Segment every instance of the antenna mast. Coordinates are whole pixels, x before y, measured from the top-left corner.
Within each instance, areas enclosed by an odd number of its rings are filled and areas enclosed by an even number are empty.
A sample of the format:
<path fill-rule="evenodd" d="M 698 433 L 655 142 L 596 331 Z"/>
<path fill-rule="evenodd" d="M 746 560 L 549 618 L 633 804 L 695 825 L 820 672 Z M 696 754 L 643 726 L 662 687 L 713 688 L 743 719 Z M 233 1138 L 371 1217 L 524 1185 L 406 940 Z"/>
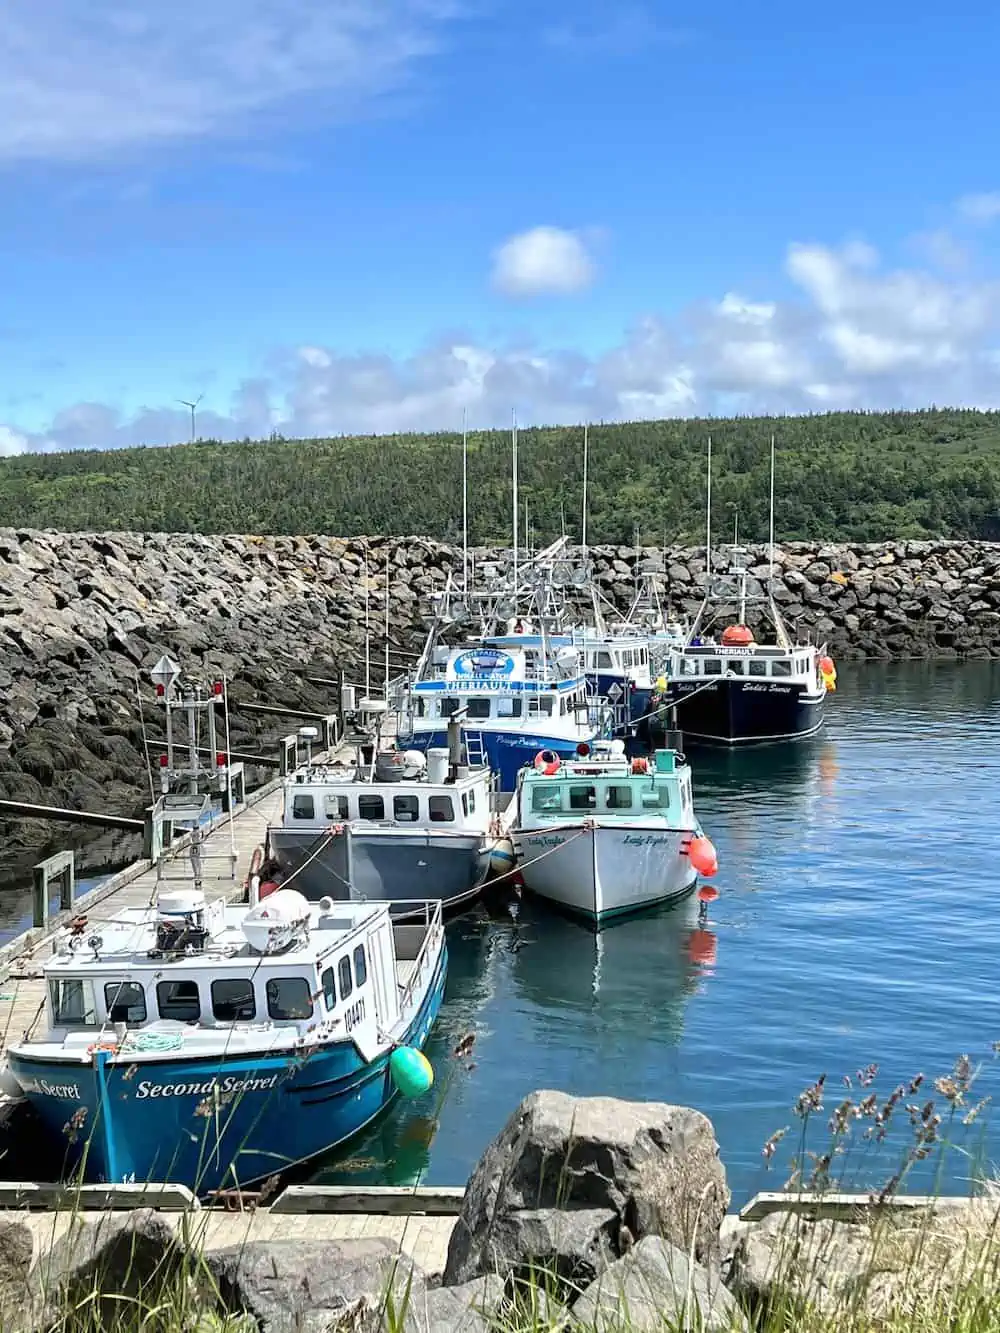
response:
<path fill-rule="evenodd" d="M 711 575 L 711 516 L 712 494 L 712 440 L 710 434 L 708 438 L 707 463 L 706 535 L 706 593 L 708 589 L 708 585 Z"/>
<path fill-rule="evenodd" d="M 588 492 L 588 469 L 589 437 L 588 424 L 585 422 L 583 453 L 583 484 L 581 544 L 585 555 L 587 548 Z"/>
<path fill-rule="evenodd" d="M 384 659 L 384 682 L 385 700 L 387 707 L 389 702 L 390 647 L 389 641 L 390 625 L 390 556 L 387 548 L 385 567 L 385 636 Z"/>
<path fill-rule="evenodd" d="M 769 524 L 769 565 L 768 588 L 770 596 L 773 589 L 773 577 L 775 533 L 774 515 L 775 497 L 775 437 L 772 432 L 770 444 L 770 492 L 769 507 L 770 511 Z"/>
<path fill-rule="evenodd" d="M 467 408 L 463 407 L 462 473 L 463 513 L 463 594 L 467 594 L 468 588 L 468 518 L 467 453 Z"/>
<path fill-rule="evenodd" d="M 365 698 L 369 698 L 371 691 L 371 649 L 370 626 L 370 601 L 368 551 L 366 543 L 363 566 L 365 587 L 364 607 L 365 613 Z"/>
<path fill-rule="evenodd" d="M 518 474 L 518 437 L 516 417 L 516 410 L 512 410 L 512 501 L 513 523 L 513 586 L 514 614 L 517 615 L 518 571 L 519 515 Z"/>

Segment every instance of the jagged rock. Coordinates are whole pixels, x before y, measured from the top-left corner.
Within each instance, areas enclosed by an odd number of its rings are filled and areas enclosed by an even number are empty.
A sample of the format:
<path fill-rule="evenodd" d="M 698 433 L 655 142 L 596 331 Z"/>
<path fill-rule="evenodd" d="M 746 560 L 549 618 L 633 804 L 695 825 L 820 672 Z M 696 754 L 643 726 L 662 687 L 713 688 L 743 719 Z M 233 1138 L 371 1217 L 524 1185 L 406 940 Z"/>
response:
<path fill-rule="evenodd" d="M 710 1333 L 733 1333 L 749 1327 L 732 1294 L 722 1284 L 718 1276 L 691 1261 L 684 1251 L 657 1236 L 648 1236 L 592 1283 L 572 1307 L 573 1324 L 588 1330 L 627 1330 L 638 1332 L 676 1327 L 695 1328 Z"/>
<path fill-rule="evenodd" d="M 575 1098 L 561 1092 L 539 1091 L 526 1098 L 479 1161 L 468 1182 L 463 1207 L 450 1240 L 443 1284 L 457 1284 L 493 1271 L 493 1254 L 517 1225 L 511 1219 L 520 1213 L 557 1208 L 590 1212 L 588 1224 L 614 1248 L 619 1240 L 604 1215 L 611 1211 L 636 1239 L 655 1232 L 682 1246 L 694 1245 L 698 1259 L 708 1259 L 717 1248 L 719 1228 L 730 1198 L 712 1126 L 705 1116 L 688 1108 L 628 1102 L 612 1098 Z M 580 1236 L 574 1238 L 575 1254 L 580 1250 Z"/>
<path fill-rule="evenodd" d="M 252 1315 L 262 1333 L 322 1333 L 342 1321 L 356 1333 L 372 1333 L 393 1325 L 414 1331 L 438 1326 L 420 1322 L 428 1289 L 425 1275 L 389 1241 L 369 1238 L 319 1241 L 254 1241 L 207 1253 L 204 1262 L 226 1313 Z M 469 1333 L 477 1333 L 478 1324 L 469 1323 Z"/>
<path fill-rule="evenodd" d="M 163 1298 L 174 1289 L 187 1257 L 170 1226 L 149 1208 L 126 1215 L 102 1214 L 95 1224 L 74 1215 L 66 1232 L 39 1262 L 30 1275 L 29 1289 L 35 1308 L 45 1310 L 39 1326 L 48 1328 L 57 1323 L 59 1315 L 67 1309 L 87 1309 L 89 1321 L 96 1327 L 118 1327 L 122 1322 L 124 1308 L 130 1305 L 144 1313 L 160 1305 Z"/>

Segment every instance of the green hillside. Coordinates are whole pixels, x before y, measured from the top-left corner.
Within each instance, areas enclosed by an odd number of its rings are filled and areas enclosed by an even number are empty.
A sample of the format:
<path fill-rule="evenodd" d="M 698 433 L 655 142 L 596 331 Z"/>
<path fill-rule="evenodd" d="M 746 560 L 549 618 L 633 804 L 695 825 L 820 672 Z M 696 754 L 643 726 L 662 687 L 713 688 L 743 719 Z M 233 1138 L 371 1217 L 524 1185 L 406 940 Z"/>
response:
<path fill-rule="evenodd" d="M 703 539 L 706 437 L 713 437 L 715 531 L 722 537 L 738 510 L 741 537 L 766 539 L 769 436 L 777 435 L 777 536 L 789 538 L 873 540 L 933 536 L 1000 539 L 1000 413 L 932 409 L 921 413 L 848 413 L 774 419 L 679 420 L 591 426 L 589 541 L 631 543 L 637 530 L 642 543 Z M 461 538 L 461 436 L 445 434 L 226 443 L 208 441 L 171 447 L 24 455 L 0 460 L 0 526 L 276 533 L 396 533 Z M 523 429 L 519 435 L 520 487 L 536 540 L 551 539 L 563 529 L 578 537 L 582 486 L 582 428 Z M 469 438 L 470 539 L 476 544 L 506 539 L 510 530 L 510 438 L 505 432 L 480 432 Z"/>

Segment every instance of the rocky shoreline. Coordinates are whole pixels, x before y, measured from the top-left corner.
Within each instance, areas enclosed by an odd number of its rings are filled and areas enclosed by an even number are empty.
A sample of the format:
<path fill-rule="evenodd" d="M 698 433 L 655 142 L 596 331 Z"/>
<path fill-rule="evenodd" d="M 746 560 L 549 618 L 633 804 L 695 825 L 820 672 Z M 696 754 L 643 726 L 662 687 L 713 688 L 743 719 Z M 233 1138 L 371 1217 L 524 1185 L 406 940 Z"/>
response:
<path fill-rule="evenodd" d="M 883 1199 L 836 1219 L 813 1219 L 801 1195 L 757 1222 L 728 1215 L 730 1196 L 713 1126 L 706 1116 L 688 1107 L 536 1091 L 525 1098 L 477 1163 L 469 1179 L 441 1272 L 423 1267 L 380 1231 L 380 1218 L 369 1216 L 363 1239 L 309 1238 L 309 1218 L 273 1212 L 258 1239 L 250 1212 L 242 1240 L 203 1244 L 205 1211 L 178 1216 L 146 1209 L 129 1214 L 72 1215 L 49 1243 L 12 1211 L 0 1215 L 0 1313 L 6 1328 L 63 1328 L 62 1314 L 93 1305 L 102 1327 L 142 1327 L 147 1309 L 174 1312 L 169 1328 L 244 1328 L 276 1333 L 327 1330 L 488 1333 L 492 1331 L 698 1329 L 726 1333 L 888 1328 L 890 1315 L 903 1312 L 913 1320 L 892 1330 L 974 1326 L 959 1316 L 977 1310 L 995 1289 L 998 1202 L 996 1196 L 894 1212 Z M 123 1294 L 135 1311 L 133 1319 L 116 1318 Z"/>
<path fill-rule="evenodd" d="M 136 696 L 137 673 L 150 700 L 146 671 L 164 649 L 195 672 L 228 674 L 233 701 L 253 699 L 326 713 L 336 707 L 332 689 L 306 677 L 331 678 L 340 664 L 356 675 L 363 650 L 366 567 L 376 671 L 381 660 L 388 563 L 390 642 L 397 653 L 418 649 L 426 626 L 427 599 L 461 563 L 461 549 L 419 537 L 352 538 L 60 533 L 0 528 L 0 797 L 134 814 L 149 798 Z M 1000 658 L 1000 543 L 905 541 L 875 545 L 787 543 L 776 550 L 775 596 L 790 625 L 823 641 L 839 659 Z M 660 571 L 675 614 L 693 613 L 704 581 L 704 550 L 597 547 L 591 551 L 599 588 L 622 609 L 631 601 L 636 564 Z M 2 826 L 7 867 L 52 841 L 51 826 L 11 821 Z M 290 724 L 250 717 L 233 711 L 233 747 L 250 749 L 291 729 Z M 767 578 L 766 549 L 754 546 L 753 575 Z M 66 825 L 56 841 L 66 846 L 72 826 Z"/>

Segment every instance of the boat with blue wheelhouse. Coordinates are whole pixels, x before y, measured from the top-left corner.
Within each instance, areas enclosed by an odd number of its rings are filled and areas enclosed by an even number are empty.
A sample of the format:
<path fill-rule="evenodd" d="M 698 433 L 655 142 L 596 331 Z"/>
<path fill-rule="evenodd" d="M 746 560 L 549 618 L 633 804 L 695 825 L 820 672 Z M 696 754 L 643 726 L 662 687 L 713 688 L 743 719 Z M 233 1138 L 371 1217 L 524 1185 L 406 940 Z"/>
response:
<path fill-rule="evenodd" d="M 260 1181 L 348 1141 L 385 1110 L 398 1092 L 424 1092 L 433 1078 L 422 1051 L 443 999 L 448 962 L 440 903 L 309 902 L 293 888 L 283 888 L 254 904 L 228 905 L 221 899 L 209 902 L 197 886 L 162 890 L 154 907 L 126 909 L 93 929 L 80 917 L 57 935 L 44 971 L 46 987 L 45 1031 L 10 1046 L 9 1069 L 53 1139 L 88 1182 L 179 1182 L 203 1195 Z"/>
<path fill-rule="evenodd" d="M 576 649 L 569 646 L 553 647 L 544 635 L 516 646 L 503 647 L 489 638 L 455 647 L 430 646 L 416 679 L 401 685 L 397 743 L 401 748 L 425 750 L 446 745 L 449 718 L 460 709 L 466 710 L 461 733 L 469 765 L 486 764 L 497 776 L 500 792 L 513 792 L 520 769 L 542 749 L 570 758 L 580 746 L 611 736 L 614 719 L 608 704 L 590 691 Z"/>

